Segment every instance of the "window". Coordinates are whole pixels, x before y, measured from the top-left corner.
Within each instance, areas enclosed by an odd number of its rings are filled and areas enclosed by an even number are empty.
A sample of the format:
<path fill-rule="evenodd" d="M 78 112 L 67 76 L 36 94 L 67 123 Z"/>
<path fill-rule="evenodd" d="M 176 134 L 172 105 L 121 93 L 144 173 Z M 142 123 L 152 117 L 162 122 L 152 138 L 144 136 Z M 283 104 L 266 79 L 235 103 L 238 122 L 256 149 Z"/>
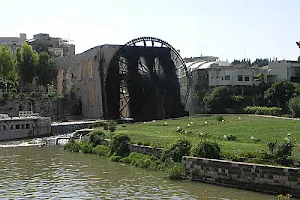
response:
<path fill-rule="evenodd" d="M 26 129 L 30 129 L 30 125 L 28 124 L 26 124 Z"/>
<path fill-rule="evenodd" d="M 16 125 L 16 129 L 20 129 L 20 125 Z"/>
<path fill-rule="evenodd" d="M 245 81 L 249 81 L 250 80 L 249 76 L 245 76 Z"/>
<path fill-rule="evenodd" d="M 230 75 L 226 75 L 225 78 L 225 80 L 230 80 Z"/>
<path fill-rule="evenodd" d="M 243 76 L 242 75 L 238 75 L 238 81 L 243 81 Z"/>

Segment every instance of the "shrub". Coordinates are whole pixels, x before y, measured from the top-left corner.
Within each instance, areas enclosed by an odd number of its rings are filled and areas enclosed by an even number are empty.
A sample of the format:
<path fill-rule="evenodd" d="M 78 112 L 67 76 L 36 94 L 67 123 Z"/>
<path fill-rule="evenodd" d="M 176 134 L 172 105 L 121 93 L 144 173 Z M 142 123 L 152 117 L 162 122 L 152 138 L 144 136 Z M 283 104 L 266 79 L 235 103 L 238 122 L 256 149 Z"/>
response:
<path fill-rule="evenodd" d="M 105 134 L 100 130 L 98 129 L 93 130 L 91 133 L 90 132 L 88 143 L 89 143 L 94 147 L 98 145 L 102 144 L 102 140 L 105 138 Z"/>
<path fill-rule="evenodd" d="M 13 93 L 17 93 L 17 89 L 16 88 L 12 88 L 11 91 Z"/>
<path fill-rule="evenodd" d="M 64 150 L 67 150 L 73 152 L 79 152 L 81 149 L 81 147 L 79 143 L 71 141 L 72 142 L 68 142 L 68 143 L 64 145 Z"/>
<path fill-rule="evenodd" d="M 300 117 L 300 96 L 296 96 L 298 97 L 291 98 L 289 101 L 289 108 L 294 118 L 295 117 Z"/>
<path fill-rule="evenodd" d="M 122 156 L 112 156 L 111 155 L 110 160 L 114 162 L 119 162 L 122 158 Z"/>
<path fill-rule="evenodd" d="M 119 161 L 126 163 L 127 163 L 134 166 L 145 168 L 158 169 L 161 163 L 159 158 L 158 157 L 144 154 L 135 152 L 131 152 L 128 157 L 123 158 Z"/>
<path fill-rule="evenodd" d="M 224 135 L 224 137 L 226 140 L 233 141 L 237 139 L 237 137 L 231 134 L 227 135 Z"/>
<path fill-rule="evenodd" d="M 98 121 L 100 122 L 94 122 L 93 124 L 89 125 L 89 128 L 98 128 L 103 126 L 104 122 L 102 121 Z"/>
<path fill-rule="evenodd" d="M 106 146 L 102 145 L 98 145 L 96 146 L 92 149 L 92 153 L 95 154 L 96 154 L 100 156 L 107 156 L 109 151 L 109 148 Z"/>
<path fill-rule="evenodd" d="M 223 113 L 225 109 L 226 108 L 230 106 L 232 99 L 229 88 L 225 86 L 221 86 L 213 89 L 210 93 L 206 93 L 203 99 L 208 110 L 209 110 L 213 113 Z"/>
<path fill-rule="evenodd" d="M 129 155 L 130 151 L 130 149 L 129 145 L 131 141 L 129 137 L 127 135 L 123 134 L 118 134 L 113 137 L 110 144 L 110 154 L 112 155 L 125 157 Z"/>
<path fill-rule="evenodd" d="M 173 180 L 178 180 L 187 178 L 186 177 L 186 175 L 181 163 L 175 163 L 173 164 L 167 168 L 166 173 L 167 171 L 167 177 Z"/>
<path fill-rule="evenodd" d="M 291 141 L 291 140 L 287 138 L 287 140 L 282 144 L 281 144 L 277 141 L 268 143 L 269 155 L 268 153 L 267 158 L 281 159 L 285 159 L 290 156 L 291 156 L 294 146 Z"/>
<path fill-rule="evenodd" d="M 224 117 L 219 115 L 219 116 L 216 117 L 217 121 L 222 122 L 220 121 L 224 121 Z"/>
<path fill-rule="evenodd" d="M 18 98 L 23 99 L 25 98 L 25 94 L 23 93 L 19 93 L 17 96 Z"/>
<path fill-rule="evenodd" d="M 144 141 L 143 144 L 143 146 L 150 146 L 150 142 L 148 141 Z"/>
<path fill-rule="evenodd" d="M 206 140 L 208 141 L 200 141 L 198 145 L 197 145 L 193 151 L 193 156 L 200 157 L 216 159 L 220 158 L 220 150 L 219 145 L 215 142 L 210 141 Z"/>
<path fill-rule="evenodd" d="M 253 106 L 249 106 L 245 108 L 244 107 L 244 112 L 251 114 L 264 115 L 270 115 L 277 116 L 281 115 L 282 112 L 282 108 L 274 107 L 267 107 Z"/>
<path fill-rule="evenodd" d="M 182 156 L 185 156 L 190 154 L 190 151 L 192 146 L 190 142 L 184 138 L 182 138 L 178 140 L 171 146 L 171 148 L 167 150 L 163 153 L 162 158 L 163 161 L 167 161 L 169 159 L 172 161 L 177 162 L 181 162 L 182 160 Z"/>
<path fill-rule="evenodd" d="M 116 122 L 112 121 L 110 121 L 108 125 L 108 130 L 109 128 L 110 132 L 114 132 L 116 130 L 117 126 L 116 127 Z"/>
<path fill-rule="evenodd" d="M 81 149 L 83 153 L 92 153 L 93 148 L 92 144 L 86 143 L 87 142 L 84 142 L 80 143 L 80 149 Z"/>

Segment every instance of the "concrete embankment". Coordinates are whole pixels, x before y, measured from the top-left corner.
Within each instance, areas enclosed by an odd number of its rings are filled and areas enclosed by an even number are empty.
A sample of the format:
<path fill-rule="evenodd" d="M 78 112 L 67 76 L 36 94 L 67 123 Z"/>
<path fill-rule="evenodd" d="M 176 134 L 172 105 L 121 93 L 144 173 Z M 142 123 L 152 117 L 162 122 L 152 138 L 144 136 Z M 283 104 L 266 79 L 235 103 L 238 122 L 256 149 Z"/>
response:
<path fill-rule="evenodd" d="M 71 122 L 53 123 L 51 125 L 51 131 L 52 135 L 61 135 L 71 133 L 77 130 L 87 128 L 89 128 L 87 127 L 97 121 L 78 121 L 76 122 Z"/>
<path fill-rule="evenodd" d="M 267 193 L 282 194 L 291 194 L 295 197 L 300 197 L 300 168 L 281 167 L 257 164 L 248 163 L 236 162 L 221 160 L 184 156 L 182 161 L 186 172 L 190 174 L 192 178 L 192 180 L 221 185 L 235 187 L 237 188 L 263 192 Z"/>

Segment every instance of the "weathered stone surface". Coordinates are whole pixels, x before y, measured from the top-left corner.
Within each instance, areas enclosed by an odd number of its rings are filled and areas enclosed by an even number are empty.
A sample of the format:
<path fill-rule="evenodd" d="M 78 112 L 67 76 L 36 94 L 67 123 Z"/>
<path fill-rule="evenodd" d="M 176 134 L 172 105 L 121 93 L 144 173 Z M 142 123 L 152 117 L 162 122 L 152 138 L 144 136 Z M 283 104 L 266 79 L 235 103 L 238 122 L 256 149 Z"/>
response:
<path fill-rule="evenodd" d="M 197 180 L 210 183 L 232 186 L 247 189 L 266 192 L 270 192 L 278 194 L 285 194 L 289 193 L 295 196 L 300 196 L 299 172 L 299 168 L 278 167 L 274 166 L 266 166 L 258 164 L 254 164 L 228 161 L 202 158 L 198 158 L 186 156 L 184 156 L 182 160 L 183 165 L 187 173 L 191 174 L 192 180 Z"/>

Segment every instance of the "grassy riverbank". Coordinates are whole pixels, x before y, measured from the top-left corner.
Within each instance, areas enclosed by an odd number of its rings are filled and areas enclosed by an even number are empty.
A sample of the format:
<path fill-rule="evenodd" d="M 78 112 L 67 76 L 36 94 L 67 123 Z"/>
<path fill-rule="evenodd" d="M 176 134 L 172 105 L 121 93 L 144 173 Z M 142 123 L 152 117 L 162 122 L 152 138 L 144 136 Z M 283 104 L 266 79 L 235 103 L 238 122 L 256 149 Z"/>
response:
<path fill-rule="evenodd" d="M 225 121 L 219 120 L 218 122 L 216 115 L 208 116 L 189 117 L 177 119 L 163 120 L 152 121 L 152 122 L 117 125 L 117 130 L 112 134 L 124 133 L 128 135 L 134 143 L 139 143 L 159 147 L 167 148 L 177 140 L 183 136 L 192 142 L 193 146 L 197 144 L 200 139 L 207 139 L 216 141 L 220 145 L 222 154 L 226 157 L 242 157 L 246 155 L 258 153 L 268 150 L 267 143 L 273 141 L 284 142 L 284 138 L 289 137 L 295 146 L 292 155 L 292 159 L 300 160 L 300 121 L 296 120 L 272 118 L 268 118 L 256 116 L 240 115 L 223 115 Z M 110 134 L 109 131 L 104 131 L 108 138 Z M 237 138 L 234 140 L 228 140 L 232 136 Z"/>

